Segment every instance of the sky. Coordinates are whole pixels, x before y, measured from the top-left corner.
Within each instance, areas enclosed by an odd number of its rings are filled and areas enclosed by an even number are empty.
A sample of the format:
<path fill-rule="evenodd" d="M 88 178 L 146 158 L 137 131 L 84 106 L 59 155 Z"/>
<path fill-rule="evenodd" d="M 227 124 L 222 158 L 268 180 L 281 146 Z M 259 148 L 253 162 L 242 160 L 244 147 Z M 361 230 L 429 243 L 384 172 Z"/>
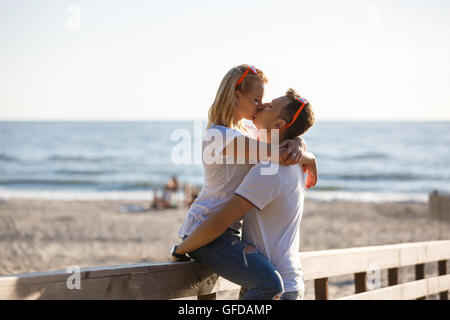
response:
<path fill-rule="evenodd" d="M 218 1 L 207 0 L 173 1 L 98 1 L 0 0 L 0 120 L 182 120 L 205 119 L 222 77 L 234 66 L 245 63 L 261 68 L 269 79 L 263 100 L 268 101 L 283 94 L 290 86 L 311 102 L 318 121 L 421 121 L 450 120 L 450 0 L 424 0 L 298 1 L 236 0 Z"/>

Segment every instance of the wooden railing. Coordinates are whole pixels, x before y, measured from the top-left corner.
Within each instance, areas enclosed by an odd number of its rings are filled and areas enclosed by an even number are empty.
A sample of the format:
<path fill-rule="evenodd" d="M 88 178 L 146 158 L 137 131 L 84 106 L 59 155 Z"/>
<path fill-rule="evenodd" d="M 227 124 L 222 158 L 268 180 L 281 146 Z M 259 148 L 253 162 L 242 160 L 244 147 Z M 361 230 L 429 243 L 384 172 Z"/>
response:
<path fill-rule="evenodd" d="M 196 262 L 184 262 L 174 263 L 166 262 L 92 268 L 81 268 L 79 274 L 73 274 L 62 271 L 45 272 L 0 276 L 0 299 L 170 299 L 196 296 L 200 299 L 214 299 L 218 291 L 239 289 L 239 286 L 219 277 L 204 266 Z M 450 257 L 450 240 L 425 242 L 317 251 L 301 253 L 305 280 L 314 280 L 316 299 L 328 299 L 328 278 L 343 275 L 354 274 L 355 294 L 340 299 L 416 299 L 439 293 L 440 299 L 448 299 L 448 291 L 450 287 L 450 276 L 447 272 L 447 261 Z M 388 287 L 367 291 L 367 273 L 375 269 L 388 269 Z M 416 281 L 399 284 L 399 267 L 415 266 Z M 425 279 L 425 263 L 438 263 L 438 275 Z M 79 289 L 67 284 L 79 276 Z"/>

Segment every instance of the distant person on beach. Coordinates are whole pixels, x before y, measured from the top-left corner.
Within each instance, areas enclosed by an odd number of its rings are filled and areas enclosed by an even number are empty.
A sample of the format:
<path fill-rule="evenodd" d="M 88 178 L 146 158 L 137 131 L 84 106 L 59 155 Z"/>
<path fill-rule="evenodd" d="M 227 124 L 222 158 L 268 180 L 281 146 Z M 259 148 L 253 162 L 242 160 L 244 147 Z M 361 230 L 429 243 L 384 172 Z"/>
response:
<path fill-rule="evenodd" d="M 264 84 L 268 81 L 262 71 L 248 65 L 240 65 L 231 69 L 224 77 L 219 87 L 215 100 L 210 109 L 208 115 L 209 119 L 206 134 L 219 131 L 225 139 L 225 143 L 215 151 L 233 159 L 232 163 L 203 163 L 205 175 L 205 183 L 200 193 L 189 209 L 179 231 L 179 237 L 183 239 L 190 235 L 206 220 L 214 213 L 220 211 L 232 197 L 234 193 L 256 161 L 265 160 L 276 160 L 282 165 L 292 165 L 297 168 L 305 150 L 304 141 L 300 138 L 287 139 L 280 146 L 278 159 L 272 159 L 270 144 L 257 140 L 256 129 L 241 120 L 246 119 L 252 121 L 259 110 L 263 109 L 262 100 L 264 92 Z M 219 237 L 214 241 L 191 253 L 192 257 L 208 266 L 219 275 L 248 289 L 242 299 L 265 299 L 280 298 L 283 288 L 283 283 L 279 274 L 274 267 L 262 254 L 245 254 L 244 250 L 252 248 L 240 240 L 239 234 L 241 227 L 241 218 L 239 218 Z M 250 151 L 250 144 L 257 145 L 265 150 L 269 150 L 266 155 L 261 158 L 259 153 L 253 155 Z M 245 142 L 245 149 L 242 155 L 237 149 L 238 140 Z M 235 163 L 238 157 L 244 157 L 244 164 Z M 176 252 L 177 248 L 173 247 L 172 254 L 181 258 Z M 225 258 L 222 253 L 228 253 Z"/>
<path fill-rule="evenodd" d="M 189 208 L 198 196 L 199 192 L 198 188 L 190 185 L 191 184 L 185 183 L 183 188 L 184 190 L 184 205 L 188 208 Z"/>
<path fill-rule="evenodd" d="M 172 176 L 166 183 L 163 188 L 161 197 L 158 194 L 158 190 L 154 189 L 154 197 L 153 202 L 151 207 L 155 209 L 161 209 L 176 208 L 177 206 L 174 195 L 178 192 L 179 188 L 179 184 L 178 180 L 176 176 Z"/>
<path fill-rule="evenodd" d="M 178 246 L 175 253 L 182 254 L 188 253 L 193 257 L 202 256 L 202 247 L 207 244 L 217 247 L 213 240 L 220 236 L 238 219 L 244 217 L 242 236 L 245 243 L 252 244 L 271 262 L 280 273 L 283 280 L 284 288 L 283 299 L 290 300 L 302 299 L 304 292 L 303 274 L 299 257 L 300 239 L 300 224 L 303 210 L 304 192 L 304 172 L 300 166 L 281 166 L 276 174 L 268 175 L 261 174 L 261 169 L 268 165 L 260 162 L 251 169 L 224 207 L 205 221 Z M 304 134 L 315 122 L 314 114 L 308 102 L 300 97 L 291 88 L 286 95 L 273 100 L 257 113 L 254 123 L 258 129 L 279 130 L 279 136 L 280 142 Z M 309 152 L 304 152 L 302 158 L 303 163 L 312 171 L 316 170 L 315 157 Z M 308 175 L 307 188 L 314 186 L 317 173 L 313 175 Z M 248 248 L 244 252 L 244 260 L 254 250 Z M 230 263 L 227 259 L 219 260 L 224 266 Z M 271 143 L 271 135 L 267 134 L 267 143 Z M 241 294 L 246 293 L 246 288 L 242 288 Z M 230 274 L 232 269 L 228 268 Z"/>

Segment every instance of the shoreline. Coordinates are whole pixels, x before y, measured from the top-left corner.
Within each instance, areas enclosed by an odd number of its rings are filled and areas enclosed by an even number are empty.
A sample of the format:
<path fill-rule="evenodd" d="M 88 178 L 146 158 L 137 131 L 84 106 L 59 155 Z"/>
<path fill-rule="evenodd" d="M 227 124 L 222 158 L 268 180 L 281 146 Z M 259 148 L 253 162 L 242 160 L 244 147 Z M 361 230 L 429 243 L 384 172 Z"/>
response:
<path fill-rule="evenodd" d="M 152 200 L 154 195 L 152 190 L 146 191 L 53 191 L 8 190 L 0 188 L 0 201 L 17 200 L 35 200 L 58 201 L 105 201 L 109 200 L 114 201 L 145 201 Z M 305 194 L 305 200 L 317 202 L 331 202 L 335 201 L 354 202 L 362 202 L 367 203 L 374 202 L 378 203 L 391 202 L 404 202 L 427 203 L 429 194 L 423 193 L 388 193 L 366 192 L 327 191 L 321 191 L 307 190 Z"/>

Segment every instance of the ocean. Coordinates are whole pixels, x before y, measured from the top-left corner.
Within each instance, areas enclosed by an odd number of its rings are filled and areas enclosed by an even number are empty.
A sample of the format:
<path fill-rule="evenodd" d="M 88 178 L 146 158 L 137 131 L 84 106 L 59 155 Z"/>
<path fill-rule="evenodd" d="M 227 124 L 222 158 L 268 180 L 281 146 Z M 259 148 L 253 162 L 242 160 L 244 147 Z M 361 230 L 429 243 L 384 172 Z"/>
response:
<path fill-rule="evenodd" d="M 153 190 L 160 188 L 170 176 L 176 175 L 180 182 L 201 186 L 203 181 L 203 167 L 196 159 L 196 145 L 201 139 L 197 129 L 205 126 L 206 122 L 0 122 L 0 199 L 27 197 L 36 198 L 69 199 L 151 199 Z M 318 185 L 307 192 L 306 197 L 315 200 L 394 201 L 427 201 L 429 192 L 436 190 L 445 193 L 450 193 L 450 122 L 317 122 L 304 136 L 309 150 L 316 154 L 319 171 Z M 192 153 L 185 155 L 185 164 L 174 161 L 182 137 Z"/>

